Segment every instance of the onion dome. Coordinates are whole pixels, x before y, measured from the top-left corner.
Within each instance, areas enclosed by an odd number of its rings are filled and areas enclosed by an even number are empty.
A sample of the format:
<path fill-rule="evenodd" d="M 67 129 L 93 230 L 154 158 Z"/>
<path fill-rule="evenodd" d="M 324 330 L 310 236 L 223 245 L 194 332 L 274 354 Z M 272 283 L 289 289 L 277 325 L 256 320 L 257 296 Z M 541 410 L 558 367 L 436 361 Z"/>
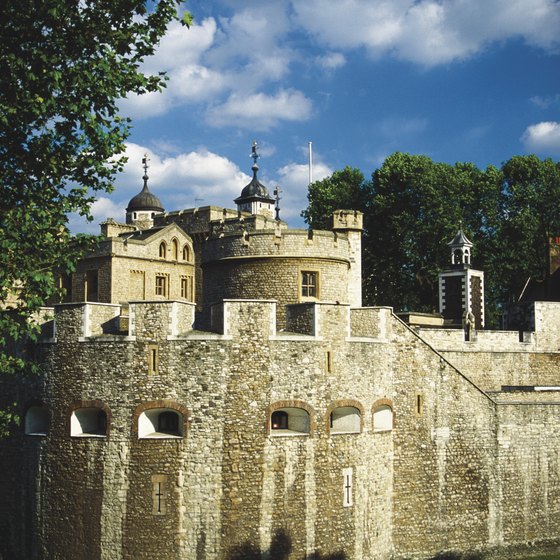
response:
<path fill-rule="evenodd" d="M 126 210 L 127 213 L 132 212 L 152 211 L 155 212 L 165 212 L 161 202 L 158 197 L 151 192 L 148 187 L 148 176 L 147 172 L 148 168 L 148 157 L 146 153 L 142 160 L 144 171 L 143 181 L 144 181 L 143 187 L 140 193 L 135 196 L 130 200 Z"/>
<path fill-rule="evenodd" d="M 257 175 L 258 169 L 257 160 L 259 156 L 256 150 L 257 146 L 256 140 L 253 144 L 251 157 L 255 160 L 252 167 L 253 177 L 250 183 L 243 188 L 240 196 L 233 201 L 243 210 L 250 208 L 252 202 L 264 202 L 268 205 L 272 205 L 275 203 L 275 199 L 269 194 L 267 188 L 258 180 Z"/>
<path fill-rule="evenodd" d="M 163 212 L 164 210 L 161 202 L 158 197 L 149 190 L 146 179 L 142 191 L 131 199 L 128 204 L 126 211 L 128 212 L 137 211 L 148 211 Z"/>
<path fill-rule="evenodd" d="M 141 229 L 153 227 L 153 221 L 156 214 L 164 213 L 164 209 L 159 198 L 150 191 L 148 187 L 148 158 L 146 154 L 142 160 L 144 171 L 143 179 L 144 183 L 141 192 L 139 193 L 130 200 L 126 209 L 126 223 L 135 225 Z"/>

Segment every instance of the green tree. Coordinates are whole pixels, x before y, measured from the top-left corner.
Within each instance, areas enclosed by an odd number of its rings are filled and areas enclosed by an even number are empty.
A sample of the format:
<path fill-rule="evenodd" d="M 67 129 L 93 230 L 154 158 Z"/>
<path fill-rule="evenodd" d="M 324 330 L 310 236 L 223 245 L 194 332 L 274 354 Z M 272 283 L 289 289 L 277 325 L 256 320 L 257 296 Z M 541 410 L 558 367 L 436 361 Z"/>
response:
<path fill-rule="evenodd" d="M 369 186 L 360 170 L 348 166 L 339 171 L 335 171 L 331 176 L 319 181 L 310 184 L 308 191 L 308 208 L 303 211 L 301 215 L 310 226 L 315 229 L 327 229 L 331 227 L 331 217 L 336 209 L 350 209 L 364 211 L 369 197 Z"/>
<path fill-rule="evenodd" d="M 499 211 L 500 174 L 494 167 L 483 171 L 469 163 L 446 164 L 433 162 L 429 157 L 395 153 L 387 158 L 381 167 L 373 173 L 373 197 L 366 220 L 368 237 L 365 241 L 367 278 L 366 293 L 370 303 L 392 305 L 398 310 L 435 311 L 438 307 L 438 272 L 450 264 L 448 244 L 461 224 L 466 234 L 475 244 L 475 263 L 483 260 L 483 247 L 490 243 L 495 231 L 494 221 Z"/>
<path fill-rule="evenodd" d="M 502 165 L 504 179 L 503 198 L 503 215 L 500 222 L 499 237 L 499 249 L 491 255 L 492 272 L 501 288 L 501 298 L 504 303 L 517 299 L 529 277 L 542 281 L 548 286 L 547 280 L 550 275 L 549 243 L 551 238 L 560 236 L 560 164 L 550 159 L 541 160 L 535 155 L 515 156 Z"/>
<path fill-rule="evenodd" d="M 124 142 L 129 132 L 130 122 L 119 115 L 117 101 L 127 95 L 156 91 L 164 85 L 164 75 L 144 75 L 139 68 L 142 61 L 151 54 L 172 20 L 178 17 L 179 0 L 3 0 L 0 27 L 0 189 L 0 310 L 0 371 L 13 371 L 26 362 L 5 350 L 8 342 L 34 336 L 37 330 L 30 318 L 57 291 L 52 272 L 54 266 L 70 272 L 84 243 L 73 241 L 67 226 L 67 214 L 73 211 L 90 218 L 90 206 L 97 192 L 111 190 L 115 174 L 123 169 Z M 190 24 L 188 12 L 183 18 L 183 23 Z"/>

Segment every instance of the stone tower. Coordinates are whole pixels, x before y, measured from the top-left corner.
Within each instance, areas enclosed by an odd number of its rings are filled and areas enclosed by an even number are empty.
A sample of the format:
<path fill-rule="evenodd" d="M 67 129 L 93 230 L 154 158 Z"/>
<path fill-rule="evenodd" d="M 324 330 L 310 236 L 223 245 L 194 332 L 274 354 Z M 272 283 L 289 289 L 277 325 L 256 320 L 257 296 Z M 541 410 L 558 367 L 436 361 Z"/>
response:
<path fill-rule="evenodd" d="M 484 327 L 484 272 L 471 268 L 471 251 L 473 244 L 466 236 L 460 227 L 458 232 L 448 245 L 451 251 L 451 267 L 439 273 L 439 302 L 440 312 L 449 326 L 480 329 Z"/>
<path fill-rule="evenodd" d="M 348 274 L 348 300 L 351 306 L 356 307 L 361 307 L 362 303 L 362 273 L 361 244 L 363 225 L 363 213 L 355 210 L 336 210 L 333 215 L 333 231 L 338 232 L 345 233 L 348 239 L 350 251 L 350 268 Z"/>

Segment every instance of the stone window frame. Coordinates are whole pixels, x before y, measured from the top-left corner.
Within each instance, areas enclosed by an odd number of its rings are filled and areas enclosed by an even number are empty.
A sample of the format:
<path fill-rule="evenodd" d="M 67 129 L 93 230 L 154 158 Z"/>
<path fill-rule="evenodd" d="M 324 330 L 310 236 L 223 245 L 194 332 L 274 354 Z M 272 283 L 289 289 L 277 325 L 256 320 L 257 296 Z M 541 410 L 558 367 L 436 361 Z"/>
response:
<path fill-rule="evenodd" d="M 148 374 L 157 374 L 159 371 L 159 348 L 158 344 L 148 344 Z"/>
<path fill-rule="evenodd" d="M 193 301 L 193 287 L 194 283 L 193 281 L 193 277 L 189 275 L 182 275 L 180 278 L 180 297 L 188 301 Z"/>
<path fill-rule="evenodd" d="M 388 433 L 392 432 L 395 428 L 395 423 L 396 417 L 392 400 L 387 398 L 382 398 L 375 401 L 372 406 L 372 431 L 375 433 Z M 376 429 L 375 422 L 375 414 L 377 409 L 382 407 L 387 407 L 391 410 L 392 416 L 392 424 L 391 429 Z"/>
<path fill-rule="evenodd" d="M 305 269 L 301 268 L 299 272 L 299 296 L 302 301 L 315 301 L 320 299 L 320 271 L 316 269 Z M 309 288 L 313 284 L 304 283 L 304 275 L 311 275 L 315 278 L 314 291 L 314 295 L 309 295 Z M 308 293 L 304 293 L 305 290 Z"/>
<path fill-rule="evenodd" d="M 267 407 L 266 412 L 266 427 L 265 427 L 267 435 L 271 437 L 294 437 L 311 436 L 315 431 L 315 409 L 304 401 L 291 399 L 292 400 L 280 400 L 273 403 Z M 271 424 L 272 413 L 284 409 L 302 409 L 308 414 L 309 424 L 309 428 L 308 432 L 284 430 L 273 430 Z M 289 411 L 288 414 L 288 423 L 289 421 Z"/>
<path fill-rule="evenodd" d="M 183 405 L 172 400 L 166 399 L 149 401 L 137 406 L 133 414 L 132 420 L 131 433 L 132 437 L 140 441 L 148 440 L 153 441 L 170 440 L 168 439 L 178 440 L 182 440 L 186 438 L 190 427 L 190 423 L 192 419 L 190 410 Z M 180 435 L 169 435 L 162 437 L 143 437 L 139 435 L 138 427 L 140 416 L 147 411 L 154 409 L 164 409 L 164 411 L 172 411 L 180 414 L 178 430 Z"/>
<path fill-rule="evenodd" d="M 71 438 L 86 439 L 92 438 L 95 439 L 105 439 L 109 438 L 111 429 L 112 414 L 110 409 L 103 401 L 96 399 L 92 400 L 78 400 L 71 403 L 68 409 L 66 421 L 66 431 Z M 97 409 L 104 412 L 106 416 L 105 434 L 90 433 L 72 434 L 72 417 L 78 409 Z"/>
<path fill-rule="evenodd" d="M 167 245 L 165 241 L 162 241 L 159 246 L 158 253 L 159 258 L 166 259 L 167 257 Z"/>
<path fill-rule="evenodd" d="M 46 437 L 49 433 L 51 421 L 51 412 L 48 406 L 40 399 L 34 399 L 27 402 L 24 408 L 23 419 L 23 427 L 24 435 L 34 437 Z M 40 408 L 43 413 L 45 413 L 46 418 L 41 419 L 46 423 L 42 425 L 46 429 L 42 430 L 35 430 L 31 431 L 28 427 L 28 423 L 30 410 Z"/>
<path fill-rule="evenodd" d="M 191 262 L 192 258 L 192 248 L 187 243 L 183 246 L 182 253 L 182 258 L 184 261 Z"/>
<path fill-rule="evenodd" d="M 169 290 L 169 275 L 162 273 L 156 273 L 155 280 L 155 296 L 167 297 Z M 163 285 L 160 285 L 159 280 L 163 280 Z"/>
<path fill-rule="evenodd" d="M 358 401 L 354 399 L 340 399 L 333 402 L 327 407 L 326 416 L 326 430 L 329 435 L 346 435 L 359 434 L 363 433 L 364 425 L 364 416 L 365 410 L 362 404 Z M 353 431 L 333 432 L 331 426 L 331 415 L 334 410 L 338 408 L 345 408 L 350 407 L 357 409 L 359 411 L 360 419 L 360 424 L 359 431 Z"/>

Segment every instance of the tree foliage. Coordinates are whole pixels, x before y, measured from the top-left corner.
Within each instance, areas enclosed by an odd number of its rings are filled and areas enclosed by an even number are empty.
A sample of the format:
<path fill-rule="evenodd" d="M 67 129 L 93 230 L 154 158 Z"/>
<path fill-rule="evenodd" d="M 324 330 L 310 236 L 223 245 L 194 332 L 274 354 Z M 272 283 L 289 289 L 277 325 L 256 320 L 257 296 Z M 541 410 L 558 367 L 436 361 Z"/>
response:
<path fill-rule="evenodd" d="M 491 166 L 483 170 L 470 163 L 447 164 L 434 162 L 425 156 L 394 153 L 372 174 L 371 181 L 356 181 L 359 171 L 350 176 L 337 172 L 331 177 L 310 185 L 308 208 L 303 214 L 309 224 L 320 223 L 322 228 L 335 207 L 354 208 L 364 211 L 364 301 L 372 305 L 392 305 L 396 310 L 435 311 L 438 307 L 438 272 L 451 264 L 448 244 L 460 226 L 474 244 L 472 264 L 485 271 L 487 306 L 487 318 L 496 326 L 501 306 L 516 299 L 529 276 L 544 278 L 548 272 L 547 245 L 550 237 L 560 234 L 560 165 L 549 159 L 541 160 L 535 156 L 514 156 L 499 169 Z"/>
<path fill-rule="evenodd" d="M 346 167 L 340 171 L 336 171 L 329 177 L 313 183 L 309 186 L 308 197 L 309 205 L 307 209 L 302 212 L 302 216 L 313 229 L 330 229 L 332 215 L 335 210 L 344 208 L 364 211 L 368 198 L 368 186 L 361 171 L 354 168 Z"/>
<path fill-rule="evenodd" d="M 29 317 L 57 291 L 51 269 L 56 266 L 69 272 L 86 245 L 84 239 L 73 240 L 67 226 L 67 213 L 76 212 L 87 218 L 96 192 L 111 190 L 114 177 L 124 166 L 124 142 L 129 132 L 130 122 L 119 115 L 117 101 L 127 95 L 156 91 L 164 86 L 164 75 L 144 75 L 140 70 L 141 61 L 151 54 L 171 21 L 178 17 L 179 0 L 70 0 L 3 0 L 0 27 L 0 182 L 2 194 L 0 208 L 0 309 L 0 370 L 6 371 L 23 364 L 5 351 L 7 342 L 33 335 L 35 331 Z M 189 14 L 182 21 L 189 24 Z"/>

